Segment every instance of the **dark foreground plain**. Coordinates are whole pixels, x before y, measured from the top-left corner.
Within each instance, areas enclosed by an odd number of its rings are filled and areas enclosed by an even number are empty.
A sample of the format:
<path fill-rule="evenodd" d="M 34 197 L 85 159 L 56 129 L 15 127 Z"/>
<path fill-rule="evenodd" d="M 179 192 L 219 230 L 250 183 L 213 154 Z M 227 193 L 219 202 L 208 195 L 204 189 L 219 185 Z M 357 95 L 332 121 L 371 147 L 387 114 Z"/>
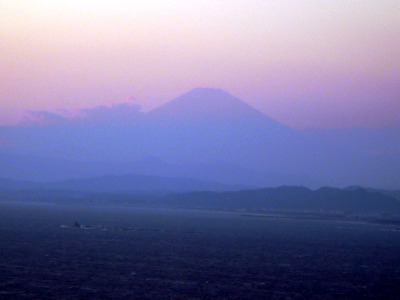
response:
<path fill-rule="evenodd" d="M 235 213 L 110 207 L 84 207 L 41 204 L 22 204 L 0 203 L 0 299 L 263 299 L 400 299 L 400 233 L 394 225 L 384 225 L 350 222 L 263 218 L 248 218 Z M 73 227 L 75 221 L 89 226 Z"/>

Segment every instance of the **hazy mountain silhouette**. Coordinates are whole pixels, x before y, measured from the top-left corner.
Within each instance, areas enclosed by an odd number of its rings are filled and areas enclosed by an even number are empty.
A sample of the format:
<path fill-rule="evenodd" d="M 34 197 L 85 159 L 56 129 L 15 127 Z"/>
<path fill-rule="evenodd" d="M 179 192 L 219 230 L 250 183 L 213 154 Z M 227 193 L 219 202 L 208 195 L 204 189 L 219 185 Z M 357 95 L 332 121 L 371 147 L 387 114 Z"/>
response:
<path fill-rule="evenodd" d="M 0 196 L 3 201 L 19 201 L 76 204 L 95 204 L 156 206 L 175 208 L 181 208 L 237 210 L 253 212 L 277 211 L 331 213 L 366 213 L 375 215 L 384 212 L 387 216 L 400 214 L 400 202 L 398 198 L 398 191 L 367 189 L 360 187 L 348 187 L 344 189 L 325 187 L 314 190 L 298 186 L 283 186 L 275 188 L 251 189 L 244 189 L 245 187 L 224 185 L 187 178 L 168 178 L 153 176 L 130 175 L 106 176 L 84 179 L 77 179 L 45 183 L 39 183 L 0 178 Z"/>
<path fill-rule="evenodd" d="M 218 183 L 190 178 L 150 176 L 143 175 L 127 174 L 118 176 L 110 175 L 81 179 L 74 179 L 59 181 L 45 182 L 22 181 L 6 178 L 0 178 L 0 188 L 11 190 L 61 190 L 74 191 L 97 192 L 177 192 L 200 191 L 204 190 L 211 191 L 219 191 L 238 190 L 250 187 L 249 186 L 231 185 L 226 185 Z"/>
<path fill-rule="evenodd" d="M 398 177 L 400 167 L 397 153 L 378 157 L 365 152 L 361 155 L 356 149 L 316 135 L 294 130 L 271 119 L 230 94 L 218 89 L 194 89 L 147 113 L 142 113 L 135 107 L 118 106 L 91 110 L 87 117 L 73 118 L 59 122 L 59 117 L 51 115 L 52 123 L 45 122 L 17 127 L 0 127 L 0 140 L 8 140 L 8 146 L 1 147 L 14 163 L 0 157 L 0 176 L 28 179 L 47 172 L 46 176 L 36 180 L 45 180 L 95 176 L 110 174 L 119 175 L 129 173 L 148 175 L 189 177 L 231 184 L 247 184 L 260 186 L 289 184 L 324 185 L 338 186 L 359 185 L 386 188 L 399 188 Z M 154 157 L 159 161 L 140 163 L 145 157 Z M 35 119 L 45 116 L 50 119 L 45 113 L 35 115 Z M 38 160 L 29 157 L 43 157 Z M 20 154 L 25 157 L 19 161 Z"/>
<path fill-rule="evenodd" d="M 301 134 L 271 119 L 243 102 L 237 98 L 219 89 L 195 89 L 151 111 L 147 115 L 148 124 L 157 143 L 152 146 L 157 149 L 163 149 L 164 153 L 152 153 L 152 155 L 174 162 L 193 163 L 202 163 L 208 161 L 222 161 L 233 164 L 238 164 L 251 169 L 260 167 L 259 171 L 267 169 L 270 164 L 274 170 L 278 170 L 284 166 L 280 160 L 290 158 L 287 152 L 303 146 L 303 139 Z"/>
<path fill-rule="evenodd" d="M 382 189 L 366 188 L 358 186 L 348 186 L 350 187 L 345 187 L 344 190 L 355 190 L 364 189 L 367 191 L 372 192 L 379 193 L 398 199 L 396 200 L 400 200 L 400 190 L 386 190 Z"/>
<path fill-rule="evenodd" d="M 210 181 L 227 185 L 243 185 L 259 187 L 274 186 L 279 186 L 285 184 L 304 184 L 315 188 L 323 184 L 314 179 L 305 177 L 287 175 L 282 173 L 268 170 L 261 171 L 257 171 L 242 167 L 239 165 L 222 162 L 208 162 L 196 164 L 178 164 L 168 163 L 156 157 L 146 157 L 137 161 L 127 162 L 88 162 L 23 155 L 16 155 L 0 153 L 0 177 L 8 178 L 14 178 L 26 181 L 34 181 L 43 182 L 67 180 L 71 178 L 81 178 L 98 177 L 107 174 L 119 175 L 132 173 L 149 176 L 170 177 L 191 178 L 206 181 Z"/>
<path fill-rule="evenodd" d="M 220 89 L 204 88 L 196 88 L 154 109 L 147 114 L 148 118 L 154 121 L 169 122 L 205 121 L 206 122 L 244 122 L 255 125 L 261 126 L 272 129 L 285 127 L 285 126 L 269 118 L 268 117 L 234 96 Z M 287 130 L 291 129 L 286 127 Z"/>
<path fill-rule="evenodd" d="M 144 191 L 158 191 L 175 192 L 203 190 L 220 191 L 243 189 L 246 186 L 232 186 L 216 183 L 209 181 L 205 181 L 189 178 L 163 177 L 128 174 L 116 176 L 111 175 L 85 179 L 76 179 L 63 181 L 53 182 L 46 184 L 46 188 L 79 191 L 112 192 L 127 191 L 125 192 Z"/>
<path fill-rule="evenodd" d="M 228 209 L 255 211 L 269 210 L 284 211 L 305 211 L 359 213 L 381 213 L 400 214 L 400 202 L 393 197 L 378 192 L 370 191 L 360 188 L 350 190 L 327 187 L 324 187 L 317 190 L 312 190 L 304 187 L 288 186 L 283 186 L 276 188 L 270 188 L 217 193 L 213 192 L 198 192 L 168 195 L 163 199 L 166 205 L 189 208 Z"/>

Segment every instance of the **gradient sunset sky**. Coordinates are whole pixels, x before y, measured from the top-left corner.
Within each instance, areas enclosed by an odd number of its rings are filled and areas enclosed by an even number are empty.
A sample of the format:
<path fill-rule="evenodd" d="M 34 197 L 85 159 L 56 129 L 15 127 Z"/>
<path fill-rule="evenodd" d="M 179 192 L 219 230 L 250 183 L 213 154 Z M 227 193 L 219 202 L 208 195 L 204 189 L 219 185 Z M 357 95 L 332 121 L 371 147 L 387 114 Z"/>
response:
<path fill-rule="evenodd" d="M 66 1 L 48 0 L 0 1 L 0 125 L 16 124 L 26 110 L 75 109 L 131 101 L 132 97 L 147 110 L 163 103 L 195 87 L 215 87 L 228 91 L 273 118 L 294 128 L 323 128 L 400 126 L 400 2 L 396 0 L 279 0 L 203 0 L 199 1 L 179 0 L 142 1 L 122 0 L 70 0 Z"/>

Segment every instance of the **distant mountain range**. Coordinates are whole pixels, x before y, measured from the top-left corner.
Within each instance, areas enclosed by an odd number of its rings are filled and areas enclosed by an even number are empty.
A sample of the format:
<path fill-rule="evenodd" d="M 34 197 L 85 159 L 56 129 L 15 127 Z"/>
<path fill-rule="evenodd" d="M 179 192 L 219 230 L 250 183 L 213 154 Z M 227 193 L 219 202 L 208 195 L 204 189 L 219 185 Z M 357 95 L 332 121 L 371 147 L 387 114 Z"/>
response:
<path fill-rule="evenodd" d="M 0 188 L 11 190 L 54 190 L 77 191 L 102 193 L 113 192 L 132 192 L 170 193 L 207 190 L 212 191 L 223 191 L 244 189 L 250 187 L 242 185 L 226 185 L 209 181 L 205 181 L 189 178 L 165 177 L 141 175 L 128 174 L 126 175 L 111 175 L 82 179 L 74 179 L 41 183 L 30 181 L 21 181 L 10 179 L 0 178 Z"/>
<path fill-rule="evenodd" d="M 305 176 L 292 176 L 269 170 L 257 171 L 239 166 L 241 165 L 219 162 L 209 162 L 194 164 L 178 164 L 168 163 L 156 157 L 146 157 L 137 161 L 127 162 L 84 162 L 25 155 L 19 155 L 0 153 L 0 176 L 4 178 L 13 178 L 28 181 L 35 181 L 44 182 L 66 180 L 73 178 L 86 178 L 104 176 L 105 174 L 112 175 L 130 174 L 130 173 L 150 176 L 167 177 L 189 178 L 220 183 L 227 185 L 242 185 L 259 187 L 272 186 L 279 186 L 283 184 L 297 185 L 302 184 L 312 187 L 319 187 L 322 183 Z"/>
<path fill-rule="evenodd" d="M 89 179 L 64 181 L 41 184 L 2 179 L 0 181 L 0 201 L 19 202 L 35 202 L 74 205 L 120 205 L 165 208 L 222 210 L 258 213 L 274 212 L 293 212 L 327 214 L 341 213 L 346 214 L 367 214 L 373 216 L 395 216 L 400 223 L 400 199 L 395 197 L 399 191 L 379 191 L 357 187 L 351 187 L 343 189 L 325 187 L 315 190 L 297 186 L 285 186 L 274 188 L 252 189 L 241 189 L 244 187 L 232 187 L 206 182 L 200 182 L 192 179 L 164 178 L 145 176 L 125 175 L 127 176 L 107 176 Z M 237 190 L 226 191 L 230 188 L 237 188 Z"/>
<path fill-rule="evenodd" d="M 136 106 L 124 105 L 83 110 L 83 116 L 72 117 L 50 112 L 32 112 L 32 119 L 19 126 L 0 127 L 0 176 L 24 180 L 43 181 L 65 180 L 71 178 L 97 177 L 109 174 L 115 175 L 132 174 L 166 177 L 182 177 L 231 185 L 247 185 L 260 187 L 286 185 L 304 185 L 312 187 L 358 185 L 391 189 L 399 188 L 400 160 L 396 145 L 397 130 L 385 136 L 378 147 L 380 132 L 374 132 L 374 142 L 368 142 L 369 131 L 347 135 L 346 131 L 336 135 L 327 131 L 301 131 L 292 129 L 271 119 L 230 94 L 218 89 L 194 89 L 147 113 L 140 112 Z"/>
<path fill-rule="evenodd" d="M 197 192 L 181 194 L 176 194 L 167 196 L 162 200 L 166 205 L 184 208 L 197 208 L 220 209 L 255 211 L 262 212 L 263 210 L 276 211 L 307 211 L 359 213 L 388 213 L 398 215 L 400 214 L 400 201 L 393 197 L 383 193 L 374 191 L 369 191 L 363 188 L 349 189 L 343 189 L 324 187 L 316 190 L 312 190 L 304 187 L 297 187 L 284 186 L 276 188 L 270 188 L 225 192 Z"/>

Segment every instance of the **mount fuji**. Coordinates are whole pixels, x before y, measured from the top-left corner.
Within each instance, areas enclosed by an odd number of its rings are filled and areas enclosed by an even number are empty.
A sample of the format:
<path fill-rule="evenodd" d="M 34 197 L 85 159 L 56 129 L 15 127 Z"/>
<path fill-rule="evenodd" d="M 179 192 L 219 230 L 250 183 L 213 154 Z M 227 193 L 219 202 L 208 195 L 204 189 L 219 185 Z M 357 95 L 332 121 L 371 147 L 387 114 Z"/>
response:
<path fill-rule="evenodd" d="M 0 159 L 4 166 L 0 170 L 0 176 L 10 177 L 10 173 L 1 170 L 13 171 L 15 179 L 33 180 L 42 173 L 57 174 L 57 178 L 42 177 L 48 180 L 60 180 L 72 178 L 108 175 L 137 174 L 160 176 L 184 176 L 228 184 L 241 184 L 262 186 L 286 184 L 329 185 L 335 186 L 364 185 L 376 187 L 397 187 L 397 164 L 390 161 L 378 165 L 373 163 L 370 156 L 360 154 L 318 137 L 288 127 L 268 117 L 234 96 L 220 89 L 196 88 L 146 113 L 133 110 L 134 116 L 129 117 L 125 109 L 110 107 L 101 109 L 101 115 L 87 115 L 78 119 L 70 118 L 60 115 L 52 116 L 52 120 L 61 120 L 49 125 L 31 124 L 24 126 L 0 127 L 0 151 L 12 160 Z M 150 162 L 148 168 L 143 162 L 143 158 L 154 157 L 158 163 Z M 26 164 L 27 156 L 36 157 L 32 166 Z M 6 140 L 7 144 L 2 147 L 1 140 Z M 24 170 L 24 174 L 19 173 L 15 170 Z M 119 122 L 123 116 L 124 122 Z"/>

